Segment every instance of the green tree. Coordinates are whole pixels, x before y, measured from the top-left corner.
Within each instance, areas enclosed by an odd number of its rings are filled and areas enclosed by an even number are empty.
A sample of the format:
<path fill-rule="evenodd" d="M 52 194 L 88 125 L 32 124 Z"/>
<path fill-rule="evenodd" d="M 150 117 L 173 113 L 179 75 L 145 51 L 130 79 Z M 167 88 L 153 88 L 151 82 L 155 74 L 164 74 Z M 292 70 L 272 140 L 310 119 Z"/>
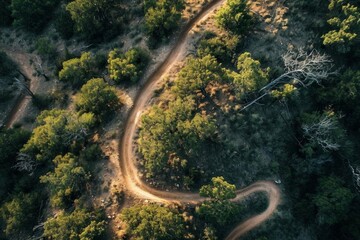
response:
<path fill-rule="evenodd" d="M 334 17 L 328 20 L 328 24 L 335 28 L 334 30 L 331 30 L 322 36 L 324 45 L 332 45 L 337 44 L 341 52 L 347 52 L 351 49 L 350 47 L 351 43 L 355 41 L 359 41 L 360 27 L 360 11 L 358 6 L 351 4 L 347 1 L 341 0 L 331 0 L 329 6 L 330 11 L 336 14 Z"/>
<path fill-rule="evenodd" d="M 74 0 L 67 4 L 66 8 L 75 24 L 75 30 L 81 34 L 86 38 L 90 40 L 95 40 L 93 39 L 108 37 L 118 32 L 123 22 L 123 18 L 124 12 L 119 1 L 115 0 Z"/>
<path fill-rule="evenodd" d="M 77 159 L 71 154 L 67 154 L 64 156 L 58 155 L 53 161 L 55 165 L 55 168 L 53 172 L 49 172 L 45 175 L 40 177 L 40 183 L 46 183 L 50 192 L 50 201 L 52 206 L 57 207 L 64 207 L 68 206 L 72 201 L 81 195 L 81 193 L 84 189 L 86 181 L 90 178 L 90 174 L 86 172 L 84 168 L 79 164 Z"/>
<path fill-rule="evenodd" d="M 56 54 L 56 48 L 54 45 L 48 38 L 43 37 L 36 40 L 35 47 L 39 55 L 40 55 L 43 57 L 54 58 Z"/>
<path fill-rule="evenodd" d="M 252 16 L 247 5 L 247 0 L 228 0 L 224 6 L 220 8 L 216 16 L 217 23 L 223 28 L 235 34 L 241 35 L 247 32 L 252 24 L 253 20 L 252 21 Z"/>
<path fill-rule="evenodd" d="M 205 35 L 199 42 L 199 46 L 197 52 L 200 57 L 203 57 L 207 55 L 211 55 L 215 57 L 219 62 L 224 63 L 230 63 L 232 60 L 235 53 L 236 48 L 239 42 L 239 41 L 238 37 L 234 36 L 218 36 L 215 34 L 210 32 Z"/>
<path fill-rule="evenodd" d="M 218 226 L 223 226 L 237 218 L 233 217 L 239 214 L 241 208 L 228 200 L 232 199 L 236 197 L 235 189 L 236 190 L 235 185 L 230 184 L 225 181 L 223 177 L 214 177 L 211 184 L 201 187 L 200 191 L 200 195 L 204 197 L 210 197 L 212 200 L 205 201 L 198 207 L 197 207 L 196 211 L 202 219 L 206 219 L 207 222 L 212 223 Z"/>
<path fill-rule="evenodd" d="M 77 88 L 81 87 L 87 80 L 93 77 L 96 77 L 98 71 L 97 70 L 96 61 L 94 56 L 89 52 L 83 52 L 80 58 L 74 58 L 63 62 L 63 67 L 61 71 L 60 69 L 59 75 L 59 79 L 62 81 L 68 82 L 73 86 Z"/>
<path fill-rule="evenodd" d="M 317 188 L 317 192 L 313 199 L 314 204 L 318 207 L 318 220 L 320 224 L 334 224 L 346 217 L 354 195 L 349 189 L 343 186 L 343 182 L 337 177 L 332 176 L 330 177 L 325 177 L 321 178 L 319 184 Z"/>
<path fill-rule="evenodd" d="M 189 58 L 185 67 L 181 69 L 175 81 L 175 85 L 173 91 L 179 95 L 180 97 L 184 97 L 190 94 L 196 94 L 197 92 L 201 92 L 205 98 L 210 96 L 206 91 L 206 88 L 210 82 L 222 82 L 222 78 L 224 73 L 220 65 L 213 56 L 207 55 L 201 58 Z"/>
<path fill-rule="evenodd" d="M 4 227 L 3 230 L 7 239 L 18 239 L 17 237 L 26 232 L 31 232 L 31 228 L 36 224 L 36 217 L 38 213 L 40 203 L 40 199 L 37 193 L 30 193 L 28 194 L 20 193 L 4 204 L 0 209 L 0 217 L 4 223 Z"/>
<path fill-rule="evenodd" d="M 145 26 L 148 33 L 150 37 L 158 39 L 169 37 L 173 30 L 177 28 L 179 24 L 181 17 L 181 13 L 185 6 L 184 4 L 184 0 L 178 0 L 174 1 L 170 0 L 160 0 L 158 1 L 145 1 L 145 12 L 146 10 L 145 19 Z"/>
<path fill-rule="evenodd" d="M 1 61 L 0 68 L 0 76 L 4 76 L 3 77 L 7 76 L 13 72 L 16 67 L 15 63 L 11 60 L 5 52 L 0 51 L 0 63 Z"/>
<path fill-rule="evenodd" d="M 143 71 L 147 64 L 149 60 L 149 55 L 143 50 L 138 48 L 134 48 L 123 54 L 117 49 L 115 49 L 109 53 L 108 62 L 108 67 L 111 79 L 118 83 L 130 81 L 131 82 L 137 82 L 143 74 Z"/>
<path fill-rule="evenodd" d="M 264 86 L 268 81 L 269 76 L 268 75 L 268 70 L 263 70 L 259 61 L 252 58 L 250 53 L 246 52 L 238 57 L 237 63 L 237 67 L 238 73 L 234 72 L 230 73 L 230 78 L 232 78 L 234 86 L 236 90 L 236 93 L 238 97 L 242 96 L 244 93 L 254 91 Z"/>
<path fill-rule="evenodd" d="M 47 110 L 42 112 L 38 117 L 36 122 L 37 126 L 33 131 L 31 137 L 21 150 L 22 153 L 27 154 L 38 161 L 43 163 L 51 160 L 58 155 L 65 154 L 69 149 L 72 144 L 82 143 L 95 123 L 93 114 L 72 114 L 64 110 L 55 109 L 53 110 Z"/>
<path fill-rule="evenodd" d="M 160 173 L 164 173 L 165 170 L 183 171 L 188 165 L 194 165 L 199 158 L 198 154 L 200 155 L 199 150 L 201 145 L 206 143 L 215 136 L 216 129 L 216 125 L 211 117 L 201 115 L 195 112 L 195 101 L 190 97 L 184 99 L 178 98 L 174 101 L 170 102 L 168 108 L 165 110 L 155 106 L 151 108 L 148 114 L 144 115 L 141 121 L 141 127 L 139 139 L 139 150 L 144 157 L 144 165 L 147 172 L 147 176 L 150 177 Z"/>
<path fill-rule="evenodd" d="M 183 217 L 176 210 L 165 207 L 159 206 L 154 204 L 143 206 L 139 205 L 128 208 L 123 210 L 121 217 L 122 219 L 128 226 L 127 231 L 132 237 L 132 239 L 139 240 L 167 240 L 186 239 L 187 232 L 185 227 L 185 223 Z"/>
<path fill-rule="evenodd" d="M 226 180 L 222 177 L 215 177 L 213 178 L 212 179 L 212 183 L 209 185 L 202 186 L 200 189 L 200 196 L 207 197 L 209 197 L 215 200 L 226 200 L 231 199 L 236 197 L 236 192 L 235 194 L 236 186 L 225 181 Z"/>
<path fill-rule="evenodd" d="M 30 137 L 30 133 L 24 130 L 20 129 L 2 129 L 0 132 L 0 153 L 1 151 L 0 158 L 0 202 L 6 198 L 7 194 L 12 188 L 16 178 L 14 175 L 14 169 L 12 168 L 15 164 L 16 155 L 29 138 Z"/>
<path fill-rule="evenodd" d="M 55 16 L 55 28 L 57 31 L 64 39 L 68 39 L 73 36 L 75 29 L 74 24 L 75 24 L 71 17 L 71 14 L 66 10 L 66 6 L 64 5 L 62 5 L 60 9 L 56 15 Z"/>
<path fill-rule="evenodd" d="M 0 26 L 6 26 L 10 25 L 12 21 L 10 5 L 11 4 L 11 0 L 2 0 L 4 1 L 0 1 Z"/>
<path fill-rule="evenodd" d="M 44 232 L 43 236 L 48 239 L 59 240 L 98 240 L 102 239 L 104 233 L 106 228 L 106 223 L 103 219 L 101 214 L 84 209 L 77 208 L 71 213 L 60 212 L 56 217 L 50 218 L 45 222 L 44 227 Z"/>
<path fill-rule="evenodd" d="M 83 113 L 92 113 L 101 120 L 105 118 L 109 114 L 117 109 L 120 105 L 120 101 L 116 93 L 115 88 L 107 84 L 103 79 L 99 78 L 95 78 L 88 81 L 81 89 L 77 96 L 75 103 L 77 110 Z"/>
<path fill-rule="evenodd" d="M 360 97 L 360 71 L 355 71 L 348 68 L 345 72 L 331 79 L 325 84 L 324 88 L 316 89 L 316 92 L 314 92 L 314 97 L 318 99 L 319 104 L 325 105 L 329 105 L 333 106 L 339 112 L 344 113 L 347 117 L 343 119 L 347 126 L 352 130 L 360 128 L 360 109 L 359 105 Z"/>
<path fill-rule="evenodd" d="M 12 16 L 14 19 L 14 25 L 22 27 L 30 31 L 41 31 L 43 28 L 49 21 L 52 15 L 52 11 L 59 2 L 59 0 L 12 0 L 11 4 Z"/>

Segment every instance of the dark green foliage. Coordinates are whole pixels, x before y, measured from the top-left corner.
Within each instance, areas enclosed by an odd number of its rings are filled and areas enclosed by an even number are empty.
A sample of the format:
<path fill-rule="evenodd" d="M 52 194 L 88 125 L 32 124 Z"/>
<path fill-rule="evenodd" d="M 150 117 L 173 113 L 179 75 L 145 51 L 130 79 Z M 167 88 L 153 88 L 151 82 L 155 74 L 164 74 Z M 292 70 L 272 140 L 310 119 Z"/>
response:
<path fill-rule="evenodd" d="M 108 39 L 118 33 L 121 28 L 123 21 L 124 11 L 121 6 L 117 0 L 75 0 L 66 5 L 66 9 L 70 14 L 72 19 L 75 24 L 75 30 L 88 40 Z"/>
<path fill-rule="evenodd" d="M 317 189 L 317 193 L 313 200 L 318 209 L 318 220 L 320 224 L 334 224 L 338 222 L 347 216 L 348 211 L 354 195 L 349 189 L 343 186 L 343 182 L 339 178 L 331 176 L 333 177 L 324 177 L 320 179 L 319 185 Z"/>
<path fill-rule="evenodd" d="M 50 192 L 50 202 L 53 207 L 61 207 L 63 208 L 69 206 L 72 202 L 74 200 L 79 197 L 83 190 L 84 190 L 86 181 L 90 178 L 90 174 L 86 172 L 84 168 L 78 163 L 78 159 L 74 156 L 69 154 L 63 156 L 59 155 L 53 161 L 55 168 L 53 172 L 50 172 L 45 175 L 40 177 L 40 183 L 46 183 Z"/>
<path fill-rule="evenodd" d="M 11 10 L 10 8 L 11 0 L 4 0 L 0 1 L 0 26 L 8 26 L 12 23 Z"/>
<path fill-rule="evenodd" d="M 360 71 L 356 71 L 348 69 L 343 73 L 327 82 L 327 83 L 323 88 L 317 89 L 314 94 L 319 103 L 323 105 L 332 105 L 336 110 L 344 113 L 347 117 L 343 119 L 351 130 L 360 128 L 360 109 L 359 105 L 360 97 Z"/>
<path fill-rule="evenodd" d="M 252 16 L 247 5 L 247 0 L 228 0 L 225 5 L 219 10 L 216 16 L 217 23 L 223 28 L 235 34 L 241 35 L 246 33 L 250 28 L 253 22 Z"/>
<path fill-rule="evenodd" d="M 17 26 L 22 27 L 29 31 L 34 31 L 38 32 L 41 31 L 51 18 L 52 14 L 51 14 L 56 5 L 59 3 L 59 0 L 12 0 L 11 7 L 12 12 L 12 16 L 14 19 L 14 25 Z"/>
<path fill-rule="evenodd" d="M 14 62 L 9 58 L 5 52 L 0 51 L 0 76 L 5 77 L 3 76 L 7 76 L 13 72 L 15 68 L 16 67 Z"/>
<path fill-rule="evenodd" d="M 36 122 L 38 126 L 34 129 L 30 139 L 21 150 L 21 152 L 27 154 L 38 161 L 43 163 L 51 160 L 58 155 L 65 154 L 69 149 L 72 146 L 84 143 L 86 137 L 94 123 L 94 118 L 93 114 L 88 113 L 80 115 L 81 114 L 72 114 L 63 110 L 53 109 L 55 110 L 47 110 L 42 112 L 38 117 Z"/>
<path fill-rule="evenodd" d="M 43 37 L 38 39 L 37 40 L 35 44 L 35 48 L 39 55 L 43 57 L 52 58 L 54 58 L 56 55 L 56 48 L 53 44 L 48 38 Z"/>
<path fill-rule="evenodd" d="M 45 222 L 44 229 L 44 235 L 47 239 L 60 240 L 97 240 L 104 239 L 103 237 L 106 227 L 106 223 L 103 219 L 102 215 L 96 212 L 90 211 L 85 209 L 77 208 L 71 213 L 60 212 L 56 217 L 50 218 Z"/>
<path fill-rule="evenodd" d="M 206 56 L 207 55 L 211 55 L 215 57 L 219 62 L 224 63 L 230 63 L 233 59 L 233 57 L 239 41 L 238 37 L 232 36 L 216 36 L 216 35 L 212 33 L 208 33 L 201 39 L 199 43 L 199 47 L 197 52 L 200 57 Z"/>
<path fill-rule="evenodd" d="M 130 208 L 124 209 L 121 216 L 122 220 L 128 225 L 127 231 L 132 237 L 132 239 L 139 240 L 179 240 L 186 239 L 187 231 L 186 231 L 184 219 L 182 217 L 176 210 L 165 207 L 159 206 L 155 204 L 143 206 L 140 205 L 134 206 Z"/>
<path fill-rule="evenodd" d="M 231 222 L 240 212 L 240 207 L 233 203 L 228 200 L 236 197 L 235 189 L 236 190 L 235 185 L 230 184 L 225 181 L 223 177 L 214 177 L 211 184 L 201 187 L 200 191 L 200 195 L 205 197 L 209 197 L 212 199 L 202 203 L 196 210 L 200 217 L 207 221 L 207 223 L 213 224 L 217 226 L 223 226 Z"/>
<path fill-rule="evenodd" d="M 173 91 L 181 97 L 183 97 L 200 92 L 206 97 L 210 96 L 206 91 L 207 85 L 211 82 L 222 82 L 222 78 L 224 73 L 220 65 L 213 56 L 207 55 L 201 58 L 190 58 L 184 68 L 182 68 L 177 77 Z"/>
<path fill-rule="evenodd" d="M 167 171 L 183 172 L 187 167 L 195 164 L 199 157 L 199 151 L 201 143 L 205 143 L 215 136 L 216 127 L 212 118 L 195 112 L 195 101 L 190 97 L 183 99 L 178 98 L 174 101 L 169 103 L 168 109 L 164 110 L 156 106 L 150 109 L 149 113 L 142 118 L 142 122 L 139 140 L 139 149 L 144 157 L 144 165 L 147 172 L 147 176 L 153 176 L 160 173 L 164 174 L 164 168 Z"/>
<path fill-rule="evenodd" d="M 31 193 L 27 194 L 21 193 L 11 198 L 13 199 L 3 204 L 0 209 L 0 219 L 3 223 L 3 228 L 2 228 L 7 239 L 18 239 L 22 237 L 26 233 L 31 232 L 32 227 L 37 223 L 37 219 L 38 213 L 40 206 L 40 199 L 38 193 Z M 0 237 L 2 235 L 0 232 Z"/>
<path fill-rule="evenodd" d="M 148 53 L 145 52 L 145 50 L 139 48 L 135 48 L 130 50 L 123 54 L 117 49 L 115 49 L 109 53 L 108 63 L 108 67 L 111 79 L 118 83 L 125 82 L 130 82 L 134 83 L 138 81 L 142 75 L 144 70 L 148 63 L 149 59 Z"/>
<path fill-rule="evenodd" d="M 91 78 L 97 76 L 98 74 L 96 59 L 90 52 L 83 52 L 80 58 L 74 58 L 63 62 L 63 69 L 59 73 L 59 79 L 62 81 L 69 82 L 73 87 L 78 88 L 80 87 L 87 81 Z"/>
<path fill-rule="evenodd" d="M 77 110 L 82 113 L 91 113 L 95 115 L 99 120 L 103 120 L 110 114 L 115 111 L 119 108 L 121 104 L 119 98 L 117 97 L 115 88 L 107 84 L 103 79 L 99 78 L 95 78 L 90 80 L 82 87 L 77 96 L 75 103 Z"/>
<path fill-rule="evenodd" d="M 250 53 L 246 52 L 238 56 L 237 63 L 237 68 L 238 72 L 229 72 L 229 76 L 232 80 L 236 90 L 236 94 L 239 98 L 246 93 L 254 91 L 259 89 L 265 85 L 268 81 L 269 77 L 268 75 L 269 69 L 263 70 L 259 61 L 252 58 Z"/>
<path fill-rule="evenodd" d="M 145 26 L 147 31 L 151 38 L 158 39 L 168 38 L 174 30 L 178 27 L 181 17 L 181 13 L 185 6 L 184 4 L 184 0 L 175 0 L 177 1 L 169 0 L 158 0 L 160 1 L 147 0 L 145 3 Z"/>
<path fill-rule="evenodd" d="M 30 133 L 21 129 L 7 129 L 9 130 L 2 129 L 0 132 L 0 192 L 0 203 L 7 197 L 7 193 L 11 190 L 14 184 L 15 176 L 14 169 L 12 168 L 15 164 L 16 155 L 23 145 L 26 143 L 30 136 Z"/>
<path fill-rule="evenodd" d="M 55 18 L 55 27 L 57 31 L 61 36 L 62 38 L 67 39 L 68 39 L 73 36 L 74 32 L 74 22 L 71 18 L 71 16 L 69 12 L 65 9 L 65 6 L 61 6 L 61 8 L 57 14 Z"/>

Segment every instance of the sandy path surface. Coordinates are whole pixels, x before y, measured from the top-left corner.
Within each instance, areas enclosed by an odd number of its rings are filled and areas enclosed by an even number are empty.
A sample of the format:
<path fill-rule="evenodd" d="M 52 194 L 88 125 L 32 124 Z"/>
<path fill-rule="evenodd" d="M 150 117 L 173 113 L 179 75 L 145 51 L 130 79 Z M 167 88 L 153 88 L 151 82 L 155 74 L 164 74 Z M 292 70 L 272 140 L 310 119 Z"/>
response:
<path fill-rule="evenodd" d="M 134 163 L 133 148 L 133 144 L 134 138 L 141 114 L 147 104 L 153 95 L 156 85 L 170 70 L 177 62 L 185 56 L 186 52 L 186 48 L 190 32 L 194 26 L 207 19 L 211 13 L 222 5 L 227 0 L 215 0 L 203 8 L 184 28 L 174 46 L 166 58 L 150 76 L 145 84 L 139 92 L 134 101 L 134 105 L 129 114 L 125 124 L 124 132 L 120 141 L 119 150 L 119 161 L 126 188 L 129 191 L 135 196 L 141 199 L 145 199 L 157 202 L 171 203 L 171 202 L 195 204 L 205 200 L 196 193 L 174 192 L 161 191 L 152 188 L 145 184 L 139 176 L 138 171 Z M 264 212 L 251 218 L 240 224 L 227 236 L 227 240 L 240 238 L 239 237 L 260 224 L 269 218 L 276 209 L 280 201 L 280 190 L 274 183 L 267 181 L 259 181 L 241 190 L 237 190 L 237 196 L 233 201 L 239 201 L 251 194 L 257 192 L 265 192 L 269 198 L 269 206 Z"/>

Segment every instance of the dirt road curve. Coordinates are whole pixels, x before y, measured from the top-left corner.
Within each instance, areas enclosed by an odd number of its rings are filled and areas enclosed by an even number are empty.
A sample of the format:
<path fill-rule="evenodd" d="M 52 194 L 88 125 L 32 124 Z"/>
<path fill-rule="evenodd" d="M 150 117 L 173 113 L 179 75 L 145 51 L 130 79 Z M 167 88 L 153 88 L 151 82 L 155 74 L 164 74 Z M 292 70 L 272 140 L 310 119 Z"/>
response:
<path fill-rule="evenodd" d="M 0 45 L 0 49 L 6 53 L 18 66 L 20 73 L 26 78 L 25 80 L 29 83 L 29 87 L 32 91 L 34 87 L 33 81 L 30 81 L 32 77 L 32 68 L 30 64 L 30 59 L 32 55 L 22 51 L 12 50 L 8 49 L 5 47 Z M 26 110 L 27 105 L 31 102 L 30 98 L 23 94 L 20 94 L 17 99 L 12 109 L 4 120 L 4 124 L 6 128 L 10 128 L 15 122 L 19 120 L 20 116 L 23 115 Z"/>
<path fill-rule="evenodd" d="M 138 172 L 133 160 L 133 141 L 139 119 L 142 111 L 152 96 L 156 85 L 169 71 L 174 64 L 185 54 L 187 41 L 190 32 L 193 27 L 208 17 L 211 13 L 225 2 L 225 0 L 215 0 L 202 9 L 184 28 L 174 46 L 164 61 L 150 76 L 145 84 L 139 92 L 135 100 L 126 122 L 124 132 L 119 147 L 120 166 L 124 179 L 126 187 L 135 196 L 142 199 L 147 199 L 152 201 L 170 203 L 170 202 L 187 203 L 195 204 L 205 199 L 194 193 L 174 192 L 167 192 L 154 189 L 143 183 L 138 174 Z M 233 201 L 238 201 L 251 194 L 257 192 L 266 192 L 269 198 L 269 206 L 264 212 L 251 218 L 240 224 L 228 235 L 227 240 L 237 239 L 242 235 L 260 224 L 270 217 L 279 204 L 280 198 L 280 190 L 274 183 L 266 181 L 259 181 L 241 190 L 237 190 L 237 196 Z"/>

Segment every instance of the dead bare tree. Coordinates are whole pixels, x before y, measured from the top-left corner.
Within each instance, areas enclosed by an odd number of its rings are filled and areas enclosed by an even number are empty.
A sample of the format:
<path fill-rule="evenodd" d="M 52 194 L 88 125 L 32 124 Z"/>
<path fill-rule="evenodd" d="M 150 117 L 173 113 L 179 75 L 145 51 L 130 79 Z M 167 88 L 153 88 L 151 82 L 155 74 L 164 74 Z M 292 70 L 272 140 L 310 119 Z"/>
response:
<path fill-rule="evenodd" d="M 26 92 L 24 93 L 28 95 L 32 98 L 35 98 L 35 96 L 33 92 L 31 90 L 26 84 L 24 81 L 22 81 L 19 79 L 15 77 L 14 79 L 15 81 L 16 86 L 20 89 L 21 92 Z"/>
<path fill-rule="evenodd" d="M 358 167 L 354 168 L 351 164 L 349 160 L 348 163 L 348 164 L 352 172 L 353 177 L 355 184 L 356 189 L 360 192 L 360 167 Z"/>
<path fill-rule="evenodd" d="M 310 53 L 306 53 L 302 48 L 297 51 L 289 51 L 282 56 L 285 68 L 285 72 L 281 75 L 259 90 L 260 96 L 244 106 L 241 110 L 244 110 L 257 102 L 266 96 L 270 94 L 272 90 L 282 85 L 287 83 L 291 83 L 303 87 L 307 87 L 315 83 L 320 85 L 322 80 L 327 78 L 331 75 L 337 74 L 335 73 L 337 72 L 332 70 L 332 61 L 326 54 L 322 54 L 315 50 L 311 51 Z"/>
<path fill-rule="evenodd" d="M 324 114 L 319 120 L 318 122 L 314 122 L 309 124 L 303 124 L 302 127 L 303 132 L 305 137 L 318 144 L 326 151 L 332 150 L 334 151 L 338 150 L 340 146 L 339 144 L 335 142 L 335 139 L 331 136 L 332 132 L 338 129 L 337 118 L 328 114 Z"/>
<path fill-rule="evenodd" d="M 16 158 L 16 164 L 12 167 L 19 171 L 25 171 L 30 173 L 31 175 L 36 168 L 36 162 L 30 155 L 23 153 L 18 153 L 17 157 Z"/>

